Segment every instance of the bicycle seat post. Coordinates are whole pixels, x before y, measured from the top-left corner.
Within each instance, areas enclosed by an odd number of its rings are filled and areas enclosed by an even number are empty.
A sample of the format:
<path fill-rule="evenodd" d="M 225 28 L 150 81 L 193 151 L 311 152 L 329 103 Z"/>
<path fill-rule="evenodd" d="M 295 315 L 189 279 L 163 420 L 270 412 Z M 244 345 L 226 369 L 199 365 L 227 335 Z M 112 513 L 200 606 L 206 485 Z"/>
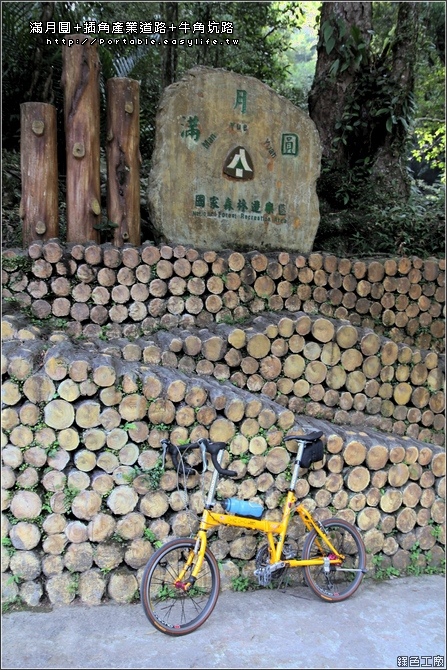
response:
<path fill-rule="evenodd" d="M 295 464 L 290 484 L 289 490 L 293 491 L 295 487 L 298 477 L 300 465 L 305 445 L 305 442 L 297 439 L 298 447 L 295 462 Z"/>
<path fill-rule="evenodd" d="M 219 475 L 218 471 L 215 468 L 212 478 L 210 486 L 205 505 L 206 509 L 210 509 L 213 507 L 215 500 L 214 502 L 215 493 L 218 481 Z M 222 449 L 217 455 L 217 462 L 221 465 L 222 460 L 224 451 Z"/>

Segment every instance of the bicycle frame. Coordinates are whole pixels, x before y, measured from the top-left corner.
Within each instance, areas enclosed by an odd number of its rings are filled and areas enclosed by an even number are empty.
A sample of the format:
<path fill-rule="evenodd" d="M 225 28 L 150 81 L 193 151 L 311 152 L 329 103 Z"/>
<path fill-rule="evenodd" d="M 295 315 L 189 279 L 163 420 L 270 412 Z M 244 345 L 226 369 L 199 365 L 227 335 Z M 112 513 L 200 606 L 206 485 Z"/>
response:
<path fill-rule="evenodd" d="M 193 581 L 197 576 L 201 569 L 207 546 L 207 531 L 220 525 L 246 528 L 259 531 L 266 534 L 270 551 L 270 561 L 272 565 L 281 562 L 281 567 L 299 567 L 323 565 L 339 565 L 344 561 L 344 556 L 338 552 L 321 526 L 314 519 L 311 514 L 302 504 L 296 505 L 297 499 L 294 490 L 298 476 L 301 458 L 305 446 L 303 442 L 298 442 L 298 449 L 290 486 L 283 509 L 281 521 L 260 520 L 213 511 L 215 503 L 214 498 L 219 476 L 218 471 L 214 471 L 205 507 L 197 534 L 195 547 L 184 569 L 178 578 L 178 583 L 181 583 L 188 567 L 192 561 L 195 553 L 198 559 L 192 571 Z M 314 530 L 324 541 L 333 555 L 329 559 L 321 557 L 310 559 L 293 559 L 281 560 L 281 556 L 291 515 L 294 510 L 298 513 L 308 531 Z M 220 452 L 218 459 L 220 464 L 224 452 Z M 278 541 L 274 540 L 275 535 L 279 535 Z M 189 588 L 187 583 L 184 588 Z"/>
<path fill-rule="evenodd" d="M 254 574 L 260 587 L 283 584 L 287 568 L 303 568 L 304 581 L 316 596 L 328 602 L 340 602 L 350 597 L 358 588 L 366 571 L 366 550 L 360 534 L 354 526 L 346 520 L 334 518 L 321 521 L 297 501 L 295 490 L 301 464 L 309 465 L 323 456 L 322 444 L 314 444 L 322 435 L 321 430 L 305 435 L 286 435 L 283 441 L 296 440 L 298 446 L 291 479 L 280 518 L 277 510 L 273 519 L 261 519 L 262 509 L 245 506 L 247 516 L 235 514 L 235 510 L 244 509 L 236 499 L 231 499 L 221 507 L 215 498 L 219 477 L 238 477 L 237 472 L 221 465 L 226 443 L 209 441 L 204 439 L 180 449 L 166 440 L 163 444 L 164 452 L 168 449 L 178 473 L 183 466 L 184 476 L 195 470 L 181 463 L 181 452 L 190 447 L 201 449 L 205 473 L 207 466 L 206 456 L 210 458 L 214 467 L 203 511 L 195 535 L 189 537 L 175 538 L 158 548 L 148 561 L 142 577 L 141 590 L 143 608 L 150 622 L 161 632 L 174 636 L 185 635 L 194 631 L 207 620 L 216 605 L 221 585 L 218 562 L 208 544 L 208 535 L 219 526 L 245 528 L 266 536 L 267 542 L 258 548 L 254 562 Z M 300 559 L 293 545 L 286 542 L 290 519 L 296 511 L 307 531 Z"/>

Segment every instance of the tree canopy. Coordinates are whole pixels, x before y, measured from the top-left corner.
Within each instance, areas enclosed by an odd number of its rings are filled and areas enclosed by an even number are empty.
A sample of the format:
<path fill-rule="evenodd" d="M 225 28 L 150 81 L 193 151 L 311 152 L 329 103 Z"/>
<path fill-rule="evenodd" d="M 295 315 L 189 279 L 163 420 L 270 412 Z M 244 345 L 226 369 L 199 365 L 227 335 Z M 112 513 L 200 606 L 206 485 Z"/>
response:
<path fill-rule="evenodd" d="M 329 2 L 323 4 L 321 9 L 316 73 L 309 98 L 309 111 L 319 130 L 323 146 L 322 176 L 318 185 L 323 216 L 316 242 L 341 253 L 345 250 L 364 254 L 369 249 L 375 252 L 420 253 L 443 249 L 443 188 L 436 193 L 424 193 L 409 173 L 409 157 L 417 157 L 421 163 L 430 162 L 430 168 L 443 168 L 442 147 L 445 135 L 445 125 L 440 117 L 418 117 L 423 89 L 422 72 L 436 79 L 438 70 L 444 71 L 444 54 L 439 36 L 440 26 L 438 12 L 433 13 L 430 3 L 405 2 L 401 3 L 360 3 Z M 431 51 L 431 61 L 427 57 L 427 45 L 439 44 Z M 429 99 L 437 95 L 425 90 L 424 97 Z M 444 181 L 443 171 L 437 173 Z"/>

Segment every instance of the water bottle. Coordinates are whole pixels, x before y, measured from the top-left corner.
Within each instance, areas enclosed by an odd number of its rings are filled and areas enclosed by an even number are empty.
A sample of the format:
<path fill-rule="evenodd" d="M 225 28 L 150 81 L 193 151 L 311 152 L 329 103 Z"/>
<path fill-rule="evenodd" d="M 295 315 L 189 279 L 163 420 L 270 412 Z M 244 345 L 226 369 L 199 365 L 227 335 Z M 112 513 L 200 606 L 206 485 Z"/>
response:
<path fill-rule="evenodd" d="M 231 514 L 258 519 L 261 517 L 264 510 L 263 506 L 257 503 L 238 499 L 239 498 L 229 498 L 222 501 L 222 506 L 224 507 L 225 511 Z"/>

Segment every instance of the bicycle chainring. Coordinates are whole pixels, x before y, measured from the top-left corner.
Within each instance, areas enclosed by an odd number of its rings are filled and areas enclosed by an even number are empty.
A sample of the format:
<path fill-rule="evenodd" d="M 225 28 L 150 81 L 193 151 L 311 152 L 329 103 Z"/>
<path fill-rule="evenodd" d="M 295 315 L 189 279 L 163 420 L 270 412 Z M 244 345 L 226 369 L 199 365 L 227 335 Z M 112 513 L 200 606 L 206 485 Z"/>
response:
<path fill-rule="evenodd" d="M 255 562 L 255 573 L 257 575 L 260 585 L 265 586 L 271 582 L 280 582 L 288 568 L 286 567 L 278 569 L 272 572 L 268 568 L 270 565 L 270 547 L 266 544 L 261 546 L 256 555 Z M 296 553 L 291 545 L 287 544 L 284 544 L 283 551 L 281 555 L 281 560 L 286 560 L 294 557 Z"/>

